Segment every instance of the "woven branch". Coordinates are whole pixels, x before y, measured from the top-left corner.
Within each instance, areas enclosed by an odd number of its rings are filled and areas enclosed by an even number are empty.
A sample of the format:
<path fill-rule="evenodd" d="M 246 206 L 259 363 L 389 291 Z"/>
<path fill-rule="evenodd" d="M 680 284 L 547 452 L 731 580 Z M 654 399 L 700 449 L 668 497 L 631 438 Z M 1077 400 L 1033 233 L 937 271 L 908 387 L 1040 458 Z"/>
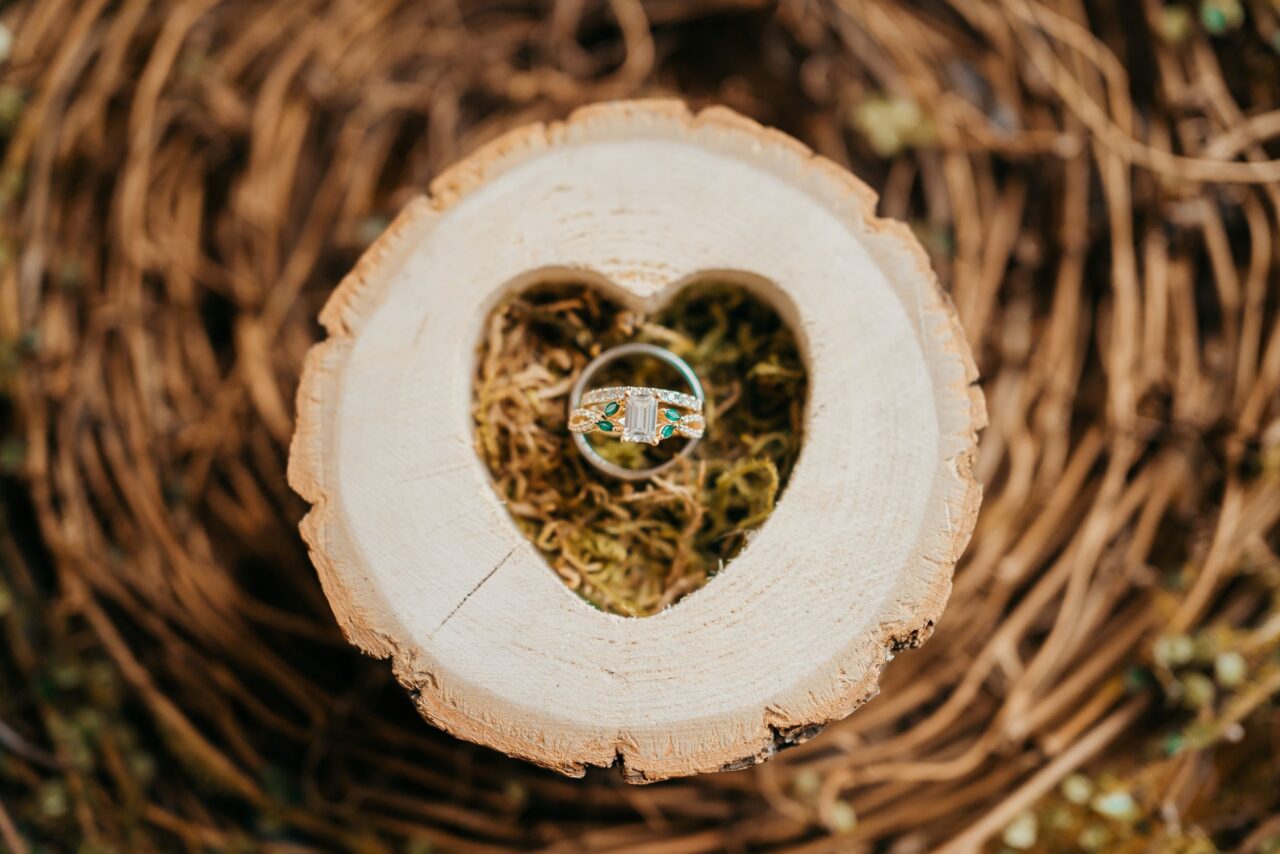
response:
<path fill-rule="evenodd" d="M 829 849 L 833 832 L 907 851 L 967 848 L 991 836 L 1017 846 L 1186 845 L 1203 833 L 1220 846 L 1257 852 L 1280 834 L 1273 733 L 1280 676 L 1280 265 L 1277 248 L 1280 73 L 1275 5 L 1265 0 L 1206 0 L 1198 5 L 1020 0 L 895 3 L 886 0 L 492 3 L 163 2 L 154 6 L 29 0 L 0 11 L 12 41 L 0 72 L 0 369 L 4 522 L 0 546 L 0 847 L 115 843 L 138 850 L 289 842 L 366 850 L 625 850 L 668 841 L 689 852 L 738 847 Z M 881 191 L 880 214 L 911 221 L 953 298 L 982 372 L 991 417 L 977 468 L 988 497 L 935 638 L 887 670 L 881 697 L 825 735 L 758 769 L 624 791 L 606 771 L 574 784 L 425 728 L 380 663 L 360 658 L 340 637 L 295 530 L 303 508 L 283 476 L 299 369 L 327 293 L 391 216 L 442 168 L 506 129 L 605 98 L 676 92 L 698 106 L 716 101 L 793 134 Z"/>

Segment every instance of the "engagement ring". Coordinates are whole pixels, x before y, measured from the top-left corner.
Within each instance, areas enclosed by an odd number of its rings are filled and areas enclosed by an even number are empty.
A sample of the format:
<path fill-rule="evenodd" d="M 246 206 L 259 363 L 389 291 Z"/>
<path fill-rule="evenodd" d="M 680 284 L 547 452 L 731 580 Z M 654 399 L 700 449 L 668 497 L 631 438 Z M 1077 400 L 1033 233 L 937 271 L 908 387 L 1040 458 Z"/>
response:
<path fill-rule="evenodd" d="M 680 458 L 689 454 L 705 433 L 704 392 L 696 374 L 684 360 L 667 350 L 652 344 L 633 343 L 621 345 L 606 351 L 589 363 L 577 380 L 570 394 L 568 424 L 578 448 L 593 466 L 616 477 L 635 480 L 650 477 L 670 467 Z M 659 360 L 675 369 L 686 382 L 691 393 L 641 386 L 614 386 L 585 390 L 592 377 L 607 365 L 630 356 L 648 356 Z M 625 443 L 641 443 L 655 446 L 664 440 L 679 436 L 688 441 L 675 458 L 648 468 L 633 469 L 620 466 L 601 457 L 584 437 L 591 432 L 619 439 Z"/>

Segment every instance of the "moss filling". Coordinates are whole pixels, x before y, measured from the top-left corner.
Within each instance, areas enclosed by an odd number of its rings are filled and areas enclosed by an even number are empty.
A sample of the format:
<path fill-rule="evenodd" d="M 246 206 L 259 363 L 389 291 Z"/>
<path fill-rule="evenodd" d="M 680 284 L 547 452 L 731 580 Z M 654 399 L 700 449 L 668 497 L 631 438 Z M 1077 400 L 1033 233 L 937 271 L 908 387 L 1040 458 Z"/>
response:
<path fill-rule="evenodd" d="M 739 286 L 709 283 L 690 287 L 656 317 L 643 318 L 586 285 L 537 286 L 515 295 L 493 309 L 479 353 L 473 405 L 476 447 L 519 528 L 569 587 L 599 608 L 629 616 L 650 615 L 700 587 L 741 550 L 747 534 L 769 517 L 794 465 L 800 446 L 807 378 L 794 336 L 772 307 Z M 568 388 L 584 365 L 605 348 L 636 339 L 666 346 L 691 363 L 707 388 L 707 434 L 690 460 L 681 462 L 658 481 L 626 483 L 604 476 L 581 460 L 566 428 Z M 601 438 L 593 442 L 603 455 L 624 466 L 646 465 L 671 457 L 684 443 L 678 437 L 654 447 Z M 599 385 L 626 384 L 683 388 L 665 366 L 645 360 L 617 365 L 599 378 Z"/>

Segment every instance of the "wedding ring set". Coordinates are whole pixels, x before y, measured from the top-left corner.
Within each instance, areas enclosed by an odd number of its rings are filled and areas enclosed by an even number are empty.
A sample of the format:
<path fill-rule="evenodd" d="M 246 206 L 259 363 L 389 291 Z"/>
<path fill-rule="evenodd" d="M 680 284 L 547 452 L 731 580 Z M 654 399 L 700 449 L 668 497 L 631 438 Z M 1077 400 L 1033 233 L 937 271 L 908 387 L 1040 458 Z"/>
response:
<path fill-rule="evenodd" d="M 704 391 L 696 374 L 685 361 L 668 350 L 652 344 L 631 343 L 617 346 L 597 356 L 580 374 L 570 393 L 568 426 L 576 446 L 587 461 L 599 470 L 621 479 L 638 480 L 651 477 L 669 468 L 691 453 L 705 432 Z M 588 389 L 588 384 L 603 368 L 622 359 L 638 356 L 651 357 L 673 368 L 688 386 L 688 392 L 641 386 L 613 386 Z M 667 461 L 644 468 L 628 468 L 605 459 L 585 437 L 589 434 L 618 439 L 624 443 L 639 443 L 655 446 L 667 439 L 679 437 L 687 440 L 678 453 Z"/>
<path fill-rule="evenodd" d="M 583 396 L 582 403 L 588 405 L 596 404 L 601 408 L 577 408 L 570 413 L 569 428 L 573 433 L 584 434 L 598 431 L 617 435 L 622 441 L 654 445 L 677 434 L 687 438 L 700 438 L 706 425 L 701 414 L 702 401 L 696 397 L 669 390 L 644 387 L 613 387 L 594 390 Z"/>

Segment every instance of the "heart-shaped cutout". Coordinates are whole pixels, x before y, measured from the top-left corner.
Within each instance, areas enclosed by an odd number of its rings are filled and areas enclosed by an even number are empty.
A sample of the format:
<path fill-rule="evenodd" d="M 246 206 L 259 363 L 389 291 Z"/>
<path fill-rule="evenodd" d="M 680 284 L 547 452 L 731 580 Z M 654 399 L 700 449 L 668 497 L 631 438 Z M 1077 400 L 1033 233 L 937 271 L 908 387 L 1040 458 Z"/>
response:
<path fill-rule="evenodd" d="M 800 450 L 808 381 L 797 336 L 775 304 L 785 299 L 772 284 L 747 275 L 718 272 L 692 278 L 664 292 L 665 303 L 651 310 L 595 276 L 566 281 L 562 271 L 523 275 L 488 315 L 479 349 L 473 394 L 477 450 L 489 471 L 494 486 L 520 530 L 565 584 L 598 608 L 626 616 L 650 616 L 706 584 L 743 549 L 748 536 L 768 519 L 786 486 Z M 706 387 L 708 431 L 693 456 L 654 480 L 637 483 L 610 478 L 588 465 L 573 444 L 565 416 L 568 387 L 590 359 L 608 348 L 631 340 L 663 345 L 690 363 Z M 592 385 L 642 385 L 682 388 L 674 372 L 654 359 L 619 363 Z M 623 466 L 636 467 L 668 459 L 678 450 L 679 440 L 653 447 L 600 440 L 598 450 Z"/>
<path fill-rule="evenodd" d="M 578 775 L 588 765 L 621 763 L 631 776 L 648 780 L 757 762 L 850 711 L 872 694 L 887 651 L 921 642 L 941 612 L 954 564 L 972 529 L 980 492 L 970 472 L 983 410 L 963 334 L 908 228 L 874 218 L 872 196 L 847 173 L 789 140 L 720 109 L 693 116 L 677 104 L 602 104 L 562 124 L 525 127 L 471 156 L 433 184 L 431 197 L 413 201 L 335 293 L 320 318 L 330 336 L 310 352 L 298 393 L 299 418 L 290 458 L 290 482 L 314 507 L 301 525 L 336 616 L 353 644 L 389 659 L 426 717 L 460 736 Z M 476 350 L 494 308 L 531 280 L 590 283 L 652 317 L 684 281 L 712 281 L 719 270 L 749 271 L 728 279 L 766 294 L 771 281 L 786 300 L 768 300 L 799 338 L 809 376 L 803 442 L 785 497 L 714 582 L 646 619 L 627 619 L 592 607 L 560 583 L 504 505 L 475 446 Z M 509 441 L 535 442 L 536 431 L 505 434 Z M 553 368 L 566 379 L 575 367 L 570 356 Z"/>

